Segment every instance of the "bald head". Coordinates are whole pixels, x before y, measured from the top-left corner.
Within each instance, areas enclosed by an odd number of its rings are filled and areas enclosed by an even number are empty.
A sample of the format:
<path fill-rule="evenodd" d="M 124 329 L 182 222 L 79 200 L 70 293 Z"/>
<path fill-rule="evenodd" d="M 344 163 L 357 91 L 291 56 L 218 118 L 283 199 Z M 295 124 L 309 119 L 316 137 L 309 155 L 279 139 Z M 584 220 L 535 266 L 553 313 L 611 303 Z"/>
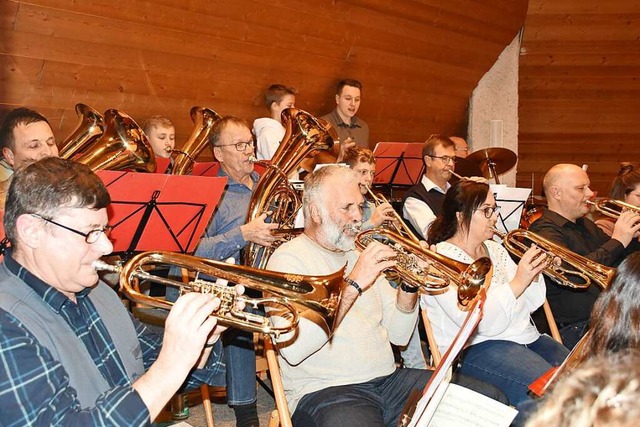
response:
<path fill-rule="evenodd" d="M 561 215 L 572 222 L 589 212 L 589 205 L 585 202 L 592 197 L 594 193 L 589 189 L 590 181 L 587 173 L 578 166 L 573 164 L 559 164 L 552 167 L 547 173 L 544 178 L 543 185 L 549 209 Z"/>

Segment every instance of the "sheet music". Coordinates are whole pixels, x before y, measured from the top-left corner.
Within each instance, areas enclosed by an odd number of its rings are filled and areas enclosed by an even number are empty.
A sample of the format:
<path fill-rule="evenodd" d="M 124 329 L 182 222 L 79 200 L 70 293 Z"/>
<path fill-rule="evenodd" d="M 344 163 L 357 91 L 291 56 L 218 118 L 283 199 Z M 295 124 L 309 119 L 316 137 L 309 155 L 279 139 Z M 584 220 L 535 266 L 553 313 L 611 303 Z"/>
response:
<path fill-rule="evenodd" d="M 525 203 L 532 189 L 524 188 L 514 188 L 503 185 L 498 185 L 494 184 L 490 186 L 495 197 L 497 205 L 500 206 L 500 210 L 496 227 L 499 231 L 506 232 L 519 228 L 520 221 Z"/>
<path fill-rule="evenodd" d="M 471 426 L 480 427 L 508 427 L 519 411 L 476 392 L 456 384 L 449 384 L 443 398 L 438 406 L 432 419 L 428 426 L 431 427 L 467 427 Z"/>

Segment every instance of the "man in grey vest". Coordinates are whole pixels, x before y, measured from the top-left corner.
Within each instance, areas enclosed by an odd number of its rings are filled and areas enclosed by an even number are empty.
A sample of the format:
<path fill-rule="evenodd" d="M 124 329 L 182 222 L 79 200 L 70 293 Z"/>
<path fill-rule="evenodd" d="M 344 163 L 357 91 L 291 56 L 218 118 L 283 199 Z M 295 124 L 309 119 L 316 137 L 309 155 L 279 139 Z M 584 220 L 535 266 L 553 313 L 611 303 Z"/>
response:
<path fill-rule="evenodd" d="M 4 224 L 12 249 L 8 251 L 0 268 L 0 410 L 3 425 L 111 425 L 134 426 L 150 425 L 176 391 L 205 383 L 218 384 L 224 382 L 217 344 L 222 329 L 210 315 L 221 302 L 210 295 L 191 293 L 180 298 L 169 313 L 163 338 L 152 333 L 130 316 L 114 291 L 99 280 L 92 263 L 113 250 L 107 235 L 109 230 L 107 212 L 110 197 L 101 180 L 86 166 L 67 160 L 49 157 L 17 171 L 9 188 Z"/>

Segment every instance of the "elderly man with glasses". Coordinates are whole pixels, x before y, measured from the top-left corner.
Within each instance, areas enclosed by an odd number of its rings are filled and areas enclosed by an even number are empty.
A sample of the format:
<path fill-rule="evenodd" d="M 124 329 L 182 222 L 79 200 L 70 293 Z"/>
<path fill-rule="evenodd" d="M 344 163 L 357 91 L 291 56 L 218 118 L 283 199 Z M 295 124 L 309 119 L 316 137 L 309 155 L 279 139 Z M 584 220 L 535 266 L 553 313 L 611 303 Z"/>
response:
<path fill-rule="evenodd" d="M 155 334 L 129 315 L 116 293 L 98 278 L 93 263 L 114 249 L 108 238 L 107 211 L 110 197 L 102 181 L 86 166 L 69 160 L 50 157 L 16 170 L 9 189 L 4 224 L 11 246 L 0 266 L 0 370 L 0 411 L 3 425 L 27 426 L 82 425 L 143 426 L 151 423 L 178 389 L 196 387 L 203 383 L 222 384 L 221 350 L 211 352 L 222 330 L 211 315 L 219 306 L 220 301 L 209 294 L 189 293 L 174 305 L 167 318 L 163 337 Z"/>
<path fill-rule="evenodd" d="M 441 211 L 445 194 L 450 186 L 448 182 L 452 175 L 456 163 L 455 144 L 451 139 L 442 135 L 436 134 L 430 136 L 424 144 L 422 152 L 423 160 L 426 167 L 425 173 L 420 182 L 409 189 L 405 194 L 403 202 L 403 216 L 416 235 L 426 239 L 428 228 Z"/>
<path fill-rule="evenodd" d="M 227 177 L 227 183 L 222 197 L 208 226 L 195 251 L 196 256 L 217 260 L 234 259 L 237 264 L 240 260 L 240 252 L 250 241 L 268 247 L 278 239 L 270 233 L 278 225 L 265 222 L 266 214 L 262 214 L 249 223 L 245 223 L 251 198 L 259 176 L 254 170 L 254 164 L 250 159 L 254 154 L 254 140 L 249 126 L 244 120 L 227 115 L 215 123 L 209 138 L 210 146 L 215 157 L 220 164 L 218 176 Z M 227 371 L 227 402 L 235 411 L 237 426 L 258 426 L 256 403 L 255 356 L 252 333 L 235 330 L 228 333 L 223 340 Z M 167 291 L 167 298 L 171 300 L 177 298 L 177 291 L 170 287 Z"/>

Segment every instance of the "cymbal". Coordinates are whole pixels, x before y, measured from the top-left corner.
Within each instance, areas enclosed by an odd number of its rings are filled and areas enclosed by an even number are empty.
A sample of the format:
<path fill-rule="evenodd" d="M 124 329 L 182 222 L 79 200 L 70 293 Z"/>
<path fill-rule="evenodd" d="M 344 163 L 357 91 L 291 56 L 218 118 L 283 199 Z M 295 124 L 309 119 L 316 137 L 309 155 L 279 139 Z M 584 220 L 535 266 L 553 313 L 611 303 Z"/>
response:
<path fill-rule="evenodd" d="M 485 178 L 492 178 L 490 170 L 492 165 L 497 175 L 503 174 L 515 166 L 517 159 L 517 155 L 512 151 L 508 149 L 499 147 L 491 147 L 475 151 L 468 155 L 466 159 L 475 163 L 481 170 Z"/>
<path fill-rule="evenodd" d="M 456 162 L 454 170 L 457 174 L 463 176 L 463 177 L 482 176 L 482 172 L 479 166 L 475 163 L 465 158 L 460 157 L 456 157 Z"/>

